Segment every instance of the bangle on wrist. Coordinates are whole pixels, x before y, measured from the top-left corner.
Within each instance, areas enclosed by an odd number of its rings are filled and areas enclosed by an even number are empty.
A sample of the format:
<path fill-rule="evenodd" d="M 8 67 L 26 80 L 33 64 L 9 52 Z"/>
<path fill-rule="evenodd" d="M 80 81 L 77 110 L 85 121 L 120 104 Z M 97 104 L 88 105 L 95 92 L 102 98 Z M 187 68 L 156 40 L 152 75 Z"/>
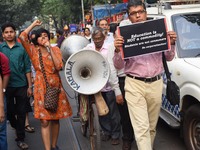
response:
<path fill-rule="evenodd" d="M 30 88 L 32 88 L 32 86 L 27 87 Z"/>

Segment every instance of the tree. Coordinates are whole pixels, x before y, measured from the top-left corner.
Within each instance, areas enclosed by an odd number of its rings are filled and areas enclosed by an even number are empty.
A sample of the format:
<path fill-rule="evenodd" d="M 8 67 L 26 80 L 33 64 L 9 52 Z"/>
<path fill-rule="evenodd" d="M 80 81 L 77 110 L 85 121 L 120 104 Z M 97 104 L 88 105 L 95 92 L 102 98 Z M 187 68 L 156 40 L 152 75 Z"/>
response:
<path fill-rule="evenodd" d="M 18 28 L 22 25 L 23 25 L 25 21 L 31 20 L 33 16 L 37 16 L 39 13 L 40 8 L 41 4 L 40 0 L 5 0 L 1 0 L 0 5 L 1 8 L 5 8 L 0 10 L 0 25 L 1 25 L 6 22 L 10 22 L 14 23 L 17 28 Z"/>
<path fill-rule="evenodd" d="M 1 25 L 5 22 L 9 21 L 14 23 L 15 24 L 17 28 L 19 28 L 27 21 L 32 21 L 32 19 L 36 16 L 40 18 L 45 24 L 49 24 L 49 17 L 53 20 L 55 29 L 56 28 L 62 28 L 65 24 L 74 23 L 79 23 L 82 19 L 82 15 L 81 0 L 1 0 L 0 3 L 0 8 L 4 9 L 0 9 L 0 25 Z M 91 10 L 91 6 L 98 4 L 104 4 L 108 1 L 106 0 L 84 0 L 84 6 L 85 14 Z M 115 3 L 120 2 L 123 0 L 112 0 L 111 3 Z"/>

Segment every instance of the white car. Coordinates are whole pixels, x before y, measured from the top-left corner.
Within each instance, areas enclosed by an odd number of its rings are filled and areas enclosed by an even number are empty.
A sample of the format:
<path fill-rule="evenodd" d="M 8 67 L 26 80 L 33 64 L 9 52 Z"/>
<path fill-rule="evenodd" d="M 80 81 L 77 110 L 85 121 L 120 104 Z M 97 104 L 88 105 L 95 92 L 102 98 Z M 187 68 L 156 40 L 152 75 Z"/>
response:
<path fill-rule="evenodd" d="M 159 7 L 155 6 L 147 7 L 148 19 L 167 18 L 166 19 L 168 30 L 172 30 L 176 32 L 178 37 L 176 43 L 176 54 L 174 59 L 170 62 L 168 62 L 169 72 L 170 70 L 172 80 L 176 82 L 180 89 L 180 104 L 175 106 L 171 105 L 169 101 L 166 98 L 166 84 L 164 84 L 163 97 L 163 101 L 160 116 L 167 124 L 174 128 L 180 128 L 181 134 L 183 136 L 186 146 L 188 150 L 200 150 L 200 4 L 191 4 L 173 5 L 169 5 L 169 2 L 166 9 L 163 4 Z M 164 83 L 166 83 L 166 78 L 164 75 Z M 184 3 L 190 3 L 188 2 L 181 2 Z"/>

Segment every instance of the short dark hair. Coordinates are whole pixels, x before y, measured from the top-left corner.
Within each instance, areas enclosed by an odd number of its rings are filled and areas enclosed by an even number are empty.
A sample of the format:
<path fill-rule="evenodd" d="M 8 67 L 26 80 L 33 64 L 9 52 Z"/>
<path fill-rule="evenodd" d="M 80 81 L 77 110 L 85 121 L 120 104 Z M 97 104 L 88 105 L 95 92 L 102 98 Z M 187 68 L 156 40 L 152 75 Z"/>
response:
<path fill-rule="evenodd" d="M 36 40 L 32 41 L 34 45 L 38 45 L 38 42 L 37 41 L 39 37 L 40 37 L 42 33 L 46 33 L 48 36 L 49 41 L 50 39 L 50 32 L 47 30 L 43 28 L 39 28 L 41 29 L 36 30 L 35 39 Z"/>
<path fill-rule="evenodd" d="M 88 30 L 90 33 L 90 29 L 86 27 L 84 30 L 85 33 L 85 30 Z"/>
<path fill-rule="evenodd" d="M 108 21 L 107 20 L 103 18 L 104 19 L 100 19 L 98 22 L 98 27 L 100 23 L 100 22 L 104 20 L 105 21 L 108 23 Z"/>
<path fill-rule="evenodd" d="M 7 27 L 11 27 L 15 32 L 16 30 L 16 28 L 14 24 L 10 22 L 5 22 L 7 23 L 4 23 L 1 27 L 2 32 L 4 32 Z"/>
<path fill-rule="evenodd" d="M 144 3 L 140 0 L 130 0 L 128 3 L 127 8 L 127 12 L 128 16 L 129 14 L 130 7 L 134 7 L 141 6 L 145 9 L 143 10 L 146 10 L 146 7 Z"/>

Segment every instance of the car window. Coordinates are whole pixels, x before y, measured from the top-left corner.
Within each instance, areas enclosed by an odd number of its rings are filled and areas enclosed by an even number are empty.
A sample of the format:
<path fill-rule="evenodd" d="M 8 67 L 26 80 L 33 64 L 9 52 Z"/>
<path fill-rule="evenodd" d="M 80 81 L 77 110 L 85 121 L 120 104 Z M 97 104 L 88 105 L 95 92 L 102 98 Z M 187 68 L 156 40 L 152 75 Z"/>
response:
<path fill-rule="evenodd" d="M 174 28 L 178 36 L 177 41 L 178 48 L 180 56 L 181 57 L 194 57 L 200 54 L 200 13 L 195 13 L 197 14 L 181 14 L 172 16 L 172 17 Z"/>

